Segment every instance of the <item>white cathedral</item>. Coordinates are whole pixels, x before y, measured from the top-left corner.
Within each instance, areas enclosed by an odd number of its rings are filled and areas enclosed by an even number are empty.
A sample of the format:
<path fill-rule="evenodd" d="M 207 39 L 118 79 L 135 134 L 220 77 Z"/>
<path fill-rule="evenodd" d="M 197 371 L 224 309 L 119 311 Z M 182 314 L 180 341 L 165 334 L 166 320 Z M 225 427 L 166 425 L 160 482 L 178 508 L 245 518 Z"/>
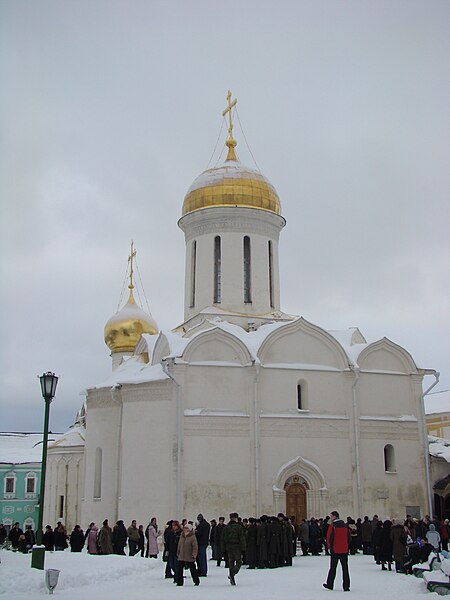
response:
<path fill-rule="evenodd" d="M 236 157 L 232 126 L 232 105 L 228 95 L 228 155 L 224 163 L 201 174 L 186 192 L 179 224 L 186 241 L 184 322 L 171 331 L 159 331 L 154 319 L 137 305 L 133 296 L 133 251 L 130 257 L 130 300 L 105 325 L 105 340 L 112 354 L 112 373 L 108 380 L 90 389 L 76 425 L 49 449 L 44 520 L 53 523 L 62 518 L 68 527 L 105 519 L 146 522 L 154 515 L 162 523 L 170 518 L 193 517 L 200 511 L 209 519 L 235 510 L 246 517 L 283 512 L 300 518 L 325 516 L 333 509 L 355 517 L 376 514 L 384 517 L 427 514 L 429 505 L 427 474 L 428 447 L 423 406 L 422 377 L 435 372 L 419 368 L 406 350 L 385 337 L 369 345 L 358 328 L 330 332 L 300 317 L 288 315 L 281 311 L 278 242 L 285 222 L 276 190 L 260 172 L 243 166 Z"/>

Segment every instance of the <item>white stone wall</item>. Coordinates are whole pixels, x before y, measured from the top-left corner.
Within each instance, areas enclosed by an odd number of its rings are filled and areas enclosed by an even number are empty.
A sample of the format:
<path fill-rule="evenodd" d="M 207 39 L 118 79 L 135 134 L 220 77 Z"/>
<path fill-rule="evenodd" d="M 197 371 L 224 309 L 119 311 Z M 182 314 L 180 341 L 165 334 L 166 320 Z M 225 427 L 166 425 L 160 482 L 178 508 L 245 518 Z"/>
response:
<path fill-rule="evenodd" d="M 273 213 L 257 209 L 232 207 L 216 207 L 189 213 L 180 219 L 179 225 L 185 233 L 186 245 L 185 280 L 185 322 L 203 309 L 214 304 L 214 237 L 221 236 L 221 273 L 222 289 L 220 307 L 227 310 L 248 314 L 266 314 L 280 309 L 280 297 L 278 251 L 279 233 L 285 223 L 283 218 Z M 250 237 L 251 245 L 251 303 L 244 303 L 243 274 L 243 239 L 246 235 Z M 192 243 L 196 239 L 196 282 L 195 305 L 191 307 Z M 268 243 L 269 239 L 272 243 L 273 260 L 272 265 L 273 289 L 273 307 L 270 303 L 269 282 L 269 260 Z"/>
<path fill-rule="evenodd" d="M 70 534 L 76 524 L 84 526 L 81 515 L 84 481 L 84 446 L 59 447 L 49 448 L 47 456 L 46 489 L 46 494 L 44 503 L 43 528 L 49 523 L 53 528 L 58 521 L 62 521 Z M 63 514 L 60 514 L 60 496 L 64 496 Z"/>

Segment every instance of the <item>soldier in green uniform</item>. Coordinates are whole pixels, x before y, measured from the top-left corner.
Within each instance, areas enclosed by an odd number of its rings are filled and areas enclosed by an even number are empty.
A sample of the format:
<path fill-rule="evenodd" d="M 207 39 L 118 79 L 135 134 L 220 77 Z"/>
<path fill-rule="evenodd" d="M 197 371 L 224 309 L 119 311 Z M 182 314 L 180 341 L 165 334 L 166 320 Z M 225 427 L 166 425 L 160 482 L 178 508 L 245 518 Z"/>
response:
<path fill-rule="evenodd" d="M 242 554 L 246 549 L 246 542 L 244 529 L 242 525 L 238 523 L 238 513 L 230 513 L 230 522 L 228 523 L 223 531 L 221 542 L 221 546 L 222 552 L 226 552 L 228 556 L 229 578 L 231 585 L 236 585 L 235 578 L 241 567 L 242 563 Z"/>

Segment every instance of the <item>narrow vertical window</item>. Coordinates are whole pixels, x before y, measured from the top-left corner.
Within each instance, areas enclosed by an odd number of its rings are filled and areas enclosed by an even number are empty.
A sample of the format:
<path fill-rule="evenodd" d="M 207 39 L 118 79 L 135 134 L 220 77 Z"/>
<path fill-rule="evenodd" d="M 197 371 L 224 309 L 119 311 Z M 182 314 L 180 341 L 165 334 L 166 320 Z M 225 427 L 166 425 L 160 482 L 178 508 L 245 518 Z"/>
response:
<path fill-rule="evenodd" d="M 99 447 L 97 447 L 96 452 L 95 462 L 94 485 L 94 498 L 101 498 L 101 491 L 102 469 L 102 449 Z"/>
<path fill-rule="evenodd" d="M 298 384 L 297 387 L 297 400 L 298 410 L 303 410 L 302 397 L 302 388 L 301 384 Z"/>
<path fill-rule="evenodd" d="M 274 308 L 274 298 L 273 275 L 273 258 L 272 241 L 268 240 L 268 260 L 269 274 L 268 272 L 269 278 L 269 286 L 270 306 L 272 308 Z"/>
<path fill-rule="evenodd" d="M 246 235 L 243 240 L 243 255 L 244 261 L 243 265 L 244 269 L 244 303 L 252 303 L 251 296 L 251 257 L 250 238 Z"/>
<path fill-rule="evenodd" d="M 14 494 L 15 490 L 15 478 L 13 477 L 8 477 L 5 479 L 4 492 L 4 493 L 9 494 Z"/>
<path fill-rule="evenodd" d="M 221 303 L 221 240 L 220 236 L 216 236 L 214 240 L 214 303 Z"/>
<path fill-rule="evenodd" d="M 396 472 L 395 458 L 395 454 L 393 446 L 391 444 L 387 444 L 384 448 L 384 455 L 385 471 L 388 472 Z"/>
<path fill-rule="evenodd" d="M 58 518 L 64 519 L 64 495 L 60 495 L 59 498 L 59 513 Z"/>
<path fill-rule="evenodd" d="M 190 306 L 191 308 L 195 306 L 195 294 L 196 288 L 195 290 L 196 280 L 196 240 L 193 240 L 191 248 L 191 283 Z"/>

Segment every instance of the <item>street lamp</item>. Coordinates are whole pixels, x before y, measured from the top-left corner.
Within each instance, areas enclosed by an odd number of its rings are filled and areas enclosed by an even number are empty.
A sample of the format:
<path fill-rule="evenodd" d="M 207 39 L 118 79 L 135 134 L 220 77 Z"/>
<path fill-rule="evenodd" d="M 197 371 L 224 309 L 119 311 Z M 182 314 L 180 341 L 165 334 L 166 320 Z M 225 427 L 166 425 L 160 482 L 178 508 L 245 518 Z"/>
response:
<path fill-rule="evenodd" d="M 31 567 L 44 570 L 45 549 L 42 545 L 43 511 L 44 505 L 45 485 L 47 450 L 50 404 L 55 395 L 57 386 L 58 378 L 54 373 L 46 372 L 40 377 L 41 390 L 45 403 L 44 428 L 43 437 L 42 454 L 41 475 L 39 501 L 38 521 L 36 533 L 36 546 L 33 547 L 32 552 Z"/>

